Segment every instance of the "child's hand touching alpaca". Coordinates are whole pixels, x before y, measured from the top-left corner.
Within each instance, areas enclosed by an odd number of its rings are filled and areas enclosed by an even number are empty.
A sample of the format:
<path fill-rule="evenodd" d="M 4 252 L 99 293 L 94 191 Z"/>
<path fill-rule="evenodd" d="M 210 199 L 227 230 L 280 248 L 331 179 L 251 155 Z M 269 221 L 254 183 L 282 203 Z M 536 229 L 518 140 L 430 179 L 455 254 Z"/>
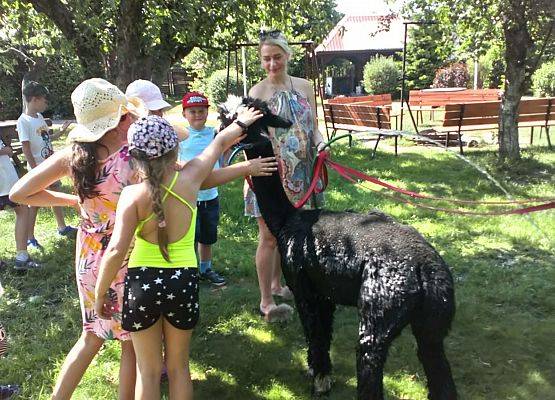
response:
<path fill-rule="evenodd" d="M 248 163 L 248 171 L 249 171 L 248 175 L 253 176 L 272 176 L 273 172 L 277 171 L 277 166 L 278 164 L 275 157 L 268 157 L 264 158 L 258 157 L 258 158 L 245 161 Z"/>

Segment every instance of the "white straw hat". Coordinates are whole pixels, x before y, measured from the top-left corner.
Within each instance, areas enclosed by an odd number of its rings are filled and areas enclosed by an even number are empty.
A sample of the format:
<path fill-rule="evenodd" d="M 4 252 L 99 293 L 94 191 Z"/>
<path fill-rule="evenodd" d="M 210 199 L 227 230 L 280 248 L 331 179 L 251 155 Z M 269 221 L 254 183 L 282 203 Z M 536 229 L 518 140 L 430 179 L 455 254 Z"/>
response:
<path fill-rule="evenodd" d="M 129 98 L 115 86 L 104 79 L 98 78 L 93 78 L 84 81 L 76 87 L 71 96 L 71 100 L 73 105 L 77 123 L 76 127 L 69 133 L 68 140 L 72 142 L 94 142 L 98 140 L 107 132 L 117 127 L 123 114 L 130 112 L 140 117 L 149 114 L 142 102 L 139 98 Z"/>
<path fill-rule="evenodd" d="M 134 81 L 128 85 L 125 94 L 129 97 L 138 97 L 143 101 L 148 109 L 153 111 L 166 109 L 172 106 L 164 100 L 161 91 L 158 86 L 151 82 L 151 81 L 139 79 Z"/>

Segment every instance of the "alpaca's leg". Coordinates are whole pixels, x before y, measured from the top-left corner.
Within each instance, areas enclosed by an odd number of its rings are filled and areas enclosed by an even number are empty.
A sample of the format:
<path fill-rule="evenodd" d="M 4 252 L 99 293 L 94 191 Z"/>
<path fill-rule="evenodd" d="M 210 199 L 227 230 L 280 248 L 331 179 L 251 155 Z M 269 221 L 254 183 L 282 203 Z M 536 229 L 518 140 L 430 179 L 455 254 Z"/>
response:
<path fill-rule="evenodd" d="M 361 315 L 359 330 L 359 343 L 357 349 L 357 391 L 359 400 L 383 400 L 383 370 L 389 347 L 395 336 L 399 333 L 402 328 L 398 326 L 398 321 L 390 316 L 376 316 L 373 318 L 368 315 Z"/>
<path fill-rule="evenodd" d="M 311 291 L 304 292 L 302 289 L 294 293 L 298 312 L 304 331 L 308 346 L 308 350 L 307 355 L 309 372 L 312 376 L 314 380 L 313 391 L 318 394 L 327 393 L 331 388 L 331 362 L 329 353 L 332 336 L 333 322 L 333 314 L 335 310 L 335 305 L 328 299 L 312 297 L 307 297 L 305 293 L 315 293 Z"/>
<path fill-rule="evenodd" d="M 410 315 L 416 303 L 416 297 L 402 287 L 392 284 L 390 275 L 378 276 L 376 270 L 365 270 L 363 274 L 363 281 L 360 289 L 359 308 L 359 343 L 357 349 L 357 391 L 359 400 L 383 400 L 383 370 L 390 344 L 410 321 Z"/>
<path fill-rule="evenodd" d="M 443 344 L 443 338 L 438 338 L 431 334 L 432 337 L 427 336 L 428 333 L 424 334 L 420 333 L 417 334 L 413 328 L 416 338 L 418 346 L 418 357 L 423 365 L 427 379 L 429 393 L 428 398 L 431 400 L 457 400 L 457 395 L 455 385 L 452 376 L 450 366 L 445 354 Z"/>
<path fill-rule="evenodd" d="M 422 364 L 427 378 L 429 394 L 428 397 L 431 400 L 453 400 L 457 399 L 457 395 L 455 385 L 452 376 L 450 366 L 444 351 L 443 341 L 447 334 L 450 325 L 452 314 L 443 314 L 441 310 L 443 304 L 436 304 L 440 307 L 434 307 L 432 312 L 425 315 L 426 307 L 423 312 L 413 318 L 412 326 L 412 330 L 418 345 L 418 357 Z"/>
<path fill-rule="evenodd" d="M 448 270 L 443 268 L 423 269 L 420 278 L 428 283 L 424 287 L 424 295 L 419 308 L 420 312 L 412 316 L 411 322 L 412 330 L 418 345 L 418 356 L 423 366 L 428 382 L 429 400 L 457 400 L 456 388 L 452 376 L 450 366 L 445 354 L 443 345 L 444 339 L 447 335 L 455 312 L 455 305 L 453 285 L 451 277 Z M 430 271 L 434 271 L 433 275 Z"/>

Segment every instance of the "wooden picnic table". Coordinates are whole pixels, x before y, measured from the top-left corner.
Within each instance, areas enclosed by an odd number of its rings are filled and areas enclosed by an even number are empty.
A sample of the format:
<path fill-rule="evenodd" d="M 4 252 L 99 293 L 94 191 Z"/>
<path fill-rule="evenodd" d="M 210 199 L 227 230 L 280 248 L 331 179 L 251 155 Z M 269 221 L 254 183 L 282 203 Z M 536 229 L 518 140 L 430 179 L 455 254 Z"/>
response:
<path fill-rule="evenodd" d="M 0 139 L 4 144 L 5 146 L 9 146 L 13 149 L 13 153 L 11 157 L 15 166 L 19 173 L 23 173 L 26 168 L 26 162 L 22 161 L 20 157 L 21 157 L 23 153 L 22 146 L 17 133 L 17 120 L 6 120 L 4 121 L 0 121 Z M 52 120 L 49 118 L 44 118 L 48 126 L 52 126 Z"/>

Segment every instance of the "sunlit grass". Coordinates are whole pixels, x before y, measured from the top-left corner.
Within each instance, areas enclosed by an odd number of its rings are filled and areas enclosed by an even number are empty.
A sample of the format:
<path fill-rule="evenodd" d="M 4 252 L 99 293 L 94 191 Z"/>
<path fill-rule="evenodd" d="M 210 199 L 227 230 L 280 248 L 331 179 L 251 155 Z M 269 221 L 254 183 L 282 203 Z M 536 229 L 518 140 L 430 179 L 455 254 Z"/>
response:
<path fill-rule="evenodd" d="M 327 208 L 335 210 L 351 209 L 362 212 L 379 209 L 416 228 L 433 244 L 452 269 L 456 286 L 457 315 L 445 346 L 461 400 L 512 399 L 516 400 L 555 399 L 555 295 L 555 211 L 547 211 L 529 216 L 473 217 L 429 211 L 401 204 L 372 191 L 350 184 L 330 171 L 330 183 L 326 192 Z M 257 234 L 255 221 L 243 217 L 242 182 L 236 181 L 220 189 L 222 207 L 219 240 L 214 247 L 214 267 L 230 281 L 225 290 L 215 290 L 203 284 L 201 288 L 201 319 L 194 333 L 191 349 L 191 367 L 196 399 L 207 400 L 311 399 L 310 382 L 306 375 L 306 343 L 297 317 L 287 324 L 268 325 L 256 314 L 259 298 L 254 262 Z M 46 269 L 19 276 L 10 270 L 0 271 L 0 279 L 7 292 L 0 301 L 0 320 L 9 332 L 9 354 L 0 361 L 0 383 L 20 383 L 23 388 L 23 399 L 47 399 L 64 358 L 81 331 L 81 320 L 75 284 L 73 259 L 74 243 L 55 234 L 56 227 L 51 210 L 41 209 L 36 232 L 46 250 L 44 254 L 33 251 L 33 255 L 46 263 Z M 379 148 L 377 157 L 370 161 L 368 149 L 360 146 L 349 148 L 342 143 L 331 151 L 335 159 L 398 186 L 435 195 L 476 200 L 505 199 L 503 193 L 480 174 L 450 154 L 418 146 L 403 147 L 398 157 Z M 471 159 L 491 171 L 515 198 L 555 196 L 555 153 L 535 147 L 523 152 L 525 162 L 509 171 L 497 169 L 493 149 L 480 149 L 467 152 Z M 414 339 L 407 328 L 391 347 L 385 371 L 385 388 L 388 399 L 426 400 L 426 379 L 417 357 Z M 356 395 L 355 349 L 358 330 L 356 309 L 339 307 L 336 313 L 332 349 L 334 385 L 329 400 L 353 399 Z M 87 372 L 73 399 L 117 399 L 119 344 L 111 342 L 106 345 Z M 13 212 L 0 212 L 0 256 L 9 263 L 13 256 Z M 76 224 L 77 216 L 71 210 L 68 220 Z M 167 385 L 163 385 L 164 395 L 167 399 Z"/>

